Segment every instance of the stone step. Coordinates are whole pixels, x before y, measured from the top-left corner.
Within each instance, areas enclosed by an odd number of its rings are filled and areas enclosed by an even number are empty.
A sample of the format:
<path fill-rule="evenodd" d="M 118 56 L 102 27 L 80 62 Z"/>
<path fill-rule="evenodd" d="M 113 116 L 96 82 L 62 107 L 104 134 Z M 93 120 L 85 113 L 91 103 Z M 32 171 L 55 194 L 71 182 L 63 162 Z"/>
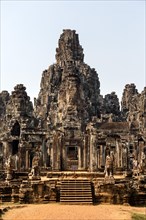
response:
<path fill-rule="evenodd" d="M 88 184 L 88 182 L 84 183 L 80 182 L 82 183 L 72 182 L 66 182 L 61 184 L 66 185 L 90 185 L 90 181 Z"/>
<path fill-rule="evenodd" d="M 66 197 L 83 197 L 87 198 L 92 197 L 92 194 L 72 194 L 68 193 L 70 194 L 63 194 L 62 193 L 61 198 Z"/>
<path fill-rule="evenodd" d="M 89 187 L 90 186 L 86 187 L 74 187 L 70 186 L 72 187 L 61 187 L 62 190 L 71 190 L 69 189 L 75 190 L 73 189 L 78 190 L 82 190 L 82 191 L 86 190 L 90 190 L 91 186 Z"/>
<path fill-rule="evenodd" d="M 64 202 L 60 202 L 60 204 L 65 205 L 93 205 L 93 202 L 89 202 L 88 200 L 88 202 L 84 201 L 77 201 L 79 202 L 72 201 L 74 202 L 70 201 L 62 201 Z"/>
<path fill-rule="evenodd" d="M 66 201 L 64 200 L 68 201 L 69 200 L 70 201 L 71 199 L 71 201 L 75 200 L 79 201 L 83 200 L 81 201 L 92 201 L 92 197 L 91 196 L 86 198 L 84 197 L 77 196 L 79 197 L 75 196 L 77 197 L 63 197 L 59 200 L 62 201 Z"/>
<path fill-rule="evenodd" d="M 92 197 L 91 193 L 90 195 L 85 195 L 87 196 L 83 195 L 78 194 L 80 195 L 74 194 L 76 195 L 67 194 L 69 195 L 63 195 L 62 194 L 61 199 L 66 198 L 85 198 L 83 199 L 87 198 L 86 199 L 92 198 Z"/>
<path fill-rule="evenodd" d="M 73 186 L 72 185 L 70 186 L 63 186 L 60 188 L 65 189 L 84 189 L 82 190 L 86 189 L 90 189 L 91 186 L 75 186 L 77 185 Z"/>
<path fill-rule="evenodd" d="M 11 194 L 4 194 L 0 196 L 2 202 L 11 202 Z"/>
<path fill-rule="evenodd" d="M 64 200 L 59 202 L 62 204 L 69 204 L 67 205 L 74 204 L 82 204 L 80 203 L 85 204 L 92 204 L 93 205 L 92 199 L 91 201 L 87 200 L 89 201 L 81 200 L 76 201 L 78 200 Z"/>
<path fill-rule="evenodd" d="M 89 180 L 64 180 L 62 181 L 63 185 L 65 183 L 78 183 L 76 184 L 85 183 L 83 184 L 87 183 L 91 183 L 90 182 Z"/>
<path fill-rule="evenodd" d="M 74 193 L 77 192 L 75 193 L 80 193 L 84 194 L 91 193 L 91 190 L 79 190 L 73 189 L 75 190 L 60 190 L 61 193 L 69 193 L 69 192 Z"/>
<path fill-rule="evenodd" d="M 62 202 L 65 201 L 77 201 L 75 202 L 82 201 L 86 201 L 86 202 L 90 201 L 91 202 L 92 201 L 92 197 L 90 197 L 85 199 L 84 197 L 63 197 L 63 199 L 62 197 L 60 201 Z"/>
<path fill-rule="evenodd" d="M 70 179 L 68 180 L 64 180 L 61 182 L 60 195 L 60 203 L 63 204 L 93 204 L 92 192 L 91 185 L 90 181 L 86 179 L 85 180 L 83 179 L 77 180 L 79 179 L 73 180 L 74 179 Z"/>
<path fill-rule="evenodd" d="M 62 187 L 60 191 L 81 191 L 82 192 L 91 191 L 90 188 L 77 188 L 73 187 L 75 188 L 63 188 L 62 190 Z"/>
<path fill-rule="evenodd" d="M 61 199 L 60 201 L 63 205 L 63 202 L 66 202 L 71 203 L 69 202 L 74 203 L 72 202 L 79 203 L 81 202 L 84 203 L 82 202 L 91 203 L 93 204 L 93 203 L 92 199 L 86 199 L 88 200 L 76 198 L 75 199 L 69 198 L 67 199 Z"/>

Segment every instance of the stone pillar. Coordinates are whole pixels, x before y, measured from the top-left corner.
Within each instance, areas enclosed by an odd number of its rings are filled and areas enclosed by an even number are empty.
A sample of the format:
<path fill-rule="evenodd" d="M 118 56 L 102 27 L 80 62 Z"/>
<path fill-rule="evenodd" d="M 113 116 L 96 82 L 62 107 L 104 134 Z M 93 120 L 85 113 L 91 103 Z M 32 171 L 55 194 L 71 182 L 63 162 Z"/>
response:
<path fill-rule="evenodd" d="M 11 153 L 9 147 L 9 143 L 7 142 L 3 142 L 4 156 L 4 158 L 7 158 L 10 154 L 11 156 Z"/>
<path fill-rule="evenodd" d="M 47 168 L 46 167 L 47 155 L 46 143 L 44 139 L 42 142 L 42 150 L 41 148 L 43 156 L 42 161 L 43 165 L 42 163 L 43 167 Z"/>
<path fill-rule="evenodd" d="M 51 143 L 50 145 L 50 163 L 52 170 L 53 168 L 54 161 L 53 154 L 53 148 Z"/>
<path fill-rule="evenodd" d="M 101 145 L 100 144 L 99 157 L 99 163 L 100 169 L 102 165 L 103 167 L 103 153 L 102 155 L 103 150 L 103 146 Z"/>
<path fill-rule="evenodd" d="M 92 172 L 96 170 L 97 163 L 97 159 L 95 155 L 96 151 L 95 152 L 96 142 L 96 136 L 92 134 L 90 137 L 90 171 Z"/>
<path fill-rule="evenodd" d="M 120 155 L 120 165 L 121 169 L 123 166 L 122 153 L 122 145 L 123 144 L 119 143 Z"/>
<path fill-rule="evenodd" d="M 66 146 L 63 146 L 62 151 L 62 167 L 64 171 L 66 168 L 66 162 L 67 158 L 66 153 Z"/>
<path fill-rule="evenodd" d="M 98 167 L 98 159 L 97 150 L 97 146 L 95 144 L 94 148 L 95 162 L 94 171 L 97 171 Z"/>
<path fill-rule="evenodd" d="M 121 167 L 120 166 L 120 162 L 119 151 L 119 144 L 117 140 L 116 143 L 116 150 L 117 154 L 116 154 L 117 168 Z"/>
<path fill-rule="evenodd" d="M 101 145 L 101 166 L 105 166 L 105 145 Z"/>
<path fill-rule="evenodd" d="M 58 167 L 56 167 L 59 171 L 61 168 L 61 147 L 62 149 L 61 142 L 61 136 L 58 137 L 57 151 L 57 165 L 56 166 Z"/>
<path fill-rule="evenodd" d="M 92 158 L 93 152 L 92 139 L 93 138 L 91 134 L 90 137 L 90 169 L 89 167 L 91 173 L 93 170 L 93 156 Z"/>
<path fill-rule="evenodd" d="M 138 161 L 141 162 L 141 158 L 144 146 L 144 142 L 143 141 L 139 141 L 138 150 L 139 148 Z"/>
<path fill-rule="evenodd" d="M 97 168 L 100 168 L 100 149 L 97 149 Z"/>
<path fill-rule="evenodd" d="M 25 161 L 24 163 L 25 159 L 24 157 L 27 155 L 23 155 L 23 151 L 24 151 L 22 146 L 20 145 L 21 146 L 19 150 L 19 159 L 20 157 L 19 161 L 20 165 L 20 170 L 24 169 L 24 165 Z"/>
<path fill-rule="evenodd" d="M 87 166 L 87 153 L 86 144 L 86 140 L 84 136 L 83 145 L 83 169 L 86 170 Z"/>
<path fill-rule="evenodd" d="M 78 146 L 78 168 L 80 171 L 82 162 L 81 159 L 82 159 L 81 156 L 81 146 Z"/>
<path fill-rule="evenodd" d="M 25 168 L 28 169 L 29 169 L 29 152 L 30 151 L 26 150 L 26 164 Z"/>

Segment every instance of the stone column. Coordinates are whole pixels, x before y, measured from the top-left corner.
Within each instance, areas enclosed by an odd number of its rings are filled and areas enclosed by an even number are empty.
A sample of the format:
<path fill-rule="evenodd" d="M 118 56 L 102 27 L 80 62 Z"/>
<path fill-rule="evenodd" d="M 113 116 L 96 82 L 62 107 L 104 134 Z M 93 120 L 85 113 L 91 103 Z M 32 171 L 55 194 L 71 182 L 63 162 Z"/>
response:
<path fill-rule="evenodd" d="M 51 143 L 50 148 L 50 163 L 52 170 L 53 168 L 54 161 L 53 154 L 53 148 Z"/>
<path fill-rule="evenodd" d="M 78 146 L 78 169 L 81 169 L 81 146 Z"/>
<path fill-rule="evenodd" d="M 42 145 L 42 155 L 43 153 L 42 161 L 43 165 L 42 163 L 43 167 L 47 168 L 46 167 L 47 155 L 46 143 L 44 139 L 43 138 Z"/>
<path fill-rule="evenodd" d="M 86 137 L 86 158 L 87 168 L 89 171 L 90 167 L 90 137 L 88 134 Z"/>
<path fill-rule="evenodd" d="M 90 135 L 90 148 L 89 153 L 90 151 L 89 157 L 90 155 L 90 167 L 89 168 L 90 172 L 92 172 L 93 164 L 93 160 L 92 156 L 93 152 L 92 147 L 92 135 Z"/>
<path fill-rule="evenodd" d="M 103 146 L 101 145 L 100 144 L 99 157 L 99 163 L 100 169 L 102 165 L 103 167 L 103 152 L 102 154 L 103 150 Z"/>
<path fill-rule="evenodd" d="M 26 150 L 26 164 L 25 168 L 28 169 L 29 169 L 29 152 L 30 151 Z"/>
<path fill-rule="evenodd" d="M 67 158 L 66 153 L 66 146 L 63 146 L 62 151 L 62 167 L 64 171 L 66 168 L 66 162 Z"/>
<path fill-rule="evenodd" d="M 97 171 L 98 167 L 98 159 L 97 150 L 97 146 L 95 144 L 94 149 L 94 156 L 95 154 L 94 158 L 95 156 L 95 160 L 94 163 L 95 161 L 94 171 Z"/>
<path fill-rule="evenodd" d="M 105 146 L 103 145 L 101 145 L 101 166 L 105 166 Z"/>
<path fill-rule="evenodd" d="M 90 138 L 90 170 L 91 172 L 95 171 L 97 165 L 95 153 L 95 145 L 96 141 L 95 143 L 96 139 L 96 136 L 95 135 L 91 135 Z"/>
<path fill-rule="evenodd" d="M 97 169 L 100 168 L 100 149 L 97 149 Z"/>
<path fill-rule="evenodd" d="M 119 168 L 120 167 L 120 163 L 119 152 L 119 144 L 117 140 L 116 143 L 116 150 L 117 154 L 116 155 L 117 167 Z"/>
<path fill-rule="evenodd" d="M 123 165 L 122 154 L 122 144 L 120 142 L 119 146 L 120 144 L 119 148 L 120 146 L 120 166 L 122 169 Z"/>
<path fill-rule="evenodd" d="M 61 136 L 58 137 L 57 150 L 57 160 L 56 169 L 59 170 L 60 170 L 61 166 L 61 160 L 60 162 L 61 158 L 61 146 L 62 148 L 61 143 Z"/>
<path fill-rule="evenodd" d="M 3 142 L 4 156 L 4 158 L 7 158 L 10 154 L 11 156 L 11 153 L 9 147 L 9 143 L 7 142 Z"/>
<path fill-rule="evenodd" d="M 83 169 L 86 170 L 87 166 L 87 153 L 86 144 L 86 140 L 84 137 L 83 144 Z"/>

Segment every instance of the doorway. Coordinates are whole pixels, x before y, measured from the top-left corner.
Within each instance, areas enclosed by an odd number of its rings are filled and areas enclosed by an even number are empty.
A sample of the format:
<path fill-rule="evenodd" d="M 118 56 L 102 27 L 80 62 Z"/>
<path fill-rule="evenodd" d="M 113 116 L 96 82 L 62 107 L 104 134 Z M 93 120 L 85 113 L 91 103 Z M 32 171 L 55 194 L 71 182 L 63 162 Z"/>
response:
<path fill-rule="evenodd" d="M 76 146 L 68 146 L 67 149 L 67 158 L 71 160 L 78 160 L 78 151 L 76 150 L 78 150 Z"/>
<path fill-rule="evenodd" d="M 13 140 L 12 145 L 12 155 L 14 155 L 18 153 L 18 150 L 19 140 Z"/>
<path fill-rule="evenodd" d="M 67 146 L 67 165 L 66 169 L 69 170 L 78 170 L 78 147 L 76 146 Z"/>

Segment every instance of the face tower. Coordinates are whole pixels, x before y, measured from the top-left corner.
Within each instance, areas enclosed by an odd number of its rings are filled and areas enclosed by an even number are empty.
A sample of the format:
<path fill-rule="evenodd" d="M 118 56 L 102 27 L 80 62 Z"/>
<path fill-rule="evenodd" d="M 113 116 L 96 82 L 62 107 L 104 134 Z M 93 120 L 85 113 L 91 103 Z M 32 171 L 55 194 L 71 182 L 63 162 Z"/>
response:
<path fill-rule="evenodd" d="M 50 137 L 50 142 L 52 146 L 58 136 L 59 135 L 63 136 L 63 146 L 64 157 L 71 155 L 76 155 L 73 157 L 77 158 L 83 151 L 83 142 L 84 137 L 83 134 L 85 133 L 87 124 L 91 121 L 93 117 L 98 117 L 100 113 L 100 104 L 99 100 L 100 94 L 100 89 L 99 91 L 100 83 L 96 71 L 84 63 L 84 56 L 82 47 L 79 42 L 78 34 L 73 30 L 64 30 L 60 37 L 56 51 L 56 63 L 50 66 L 47 70 L 43 72 L 41 83 L 41 87 L 39 95 L 36 101 L 35 111 L 38 118 L 42 118 L 42 124 L 49 133 Z M 60 151 L 61 147 L 55 150 Z M 65 167 L 67 165 L 62 165 Z"/>

